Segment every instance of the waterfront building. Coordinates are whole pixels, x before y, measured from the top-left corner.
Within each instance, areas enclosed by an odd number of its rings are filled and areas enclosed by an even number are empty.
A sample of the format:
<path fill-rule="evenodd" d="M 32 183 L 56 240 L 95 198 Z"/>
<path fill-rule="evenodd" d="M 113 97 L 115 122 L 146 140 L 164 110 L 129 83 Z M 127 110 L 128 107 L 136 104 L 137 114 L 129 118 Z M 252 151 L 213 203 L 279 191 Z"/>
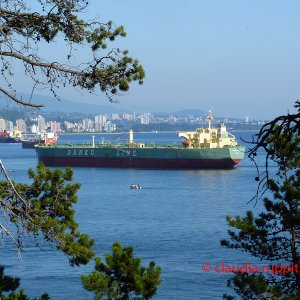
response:
<path fill-rule="evenodd" d="M 126 113 L 122 113 L 124 114 L 122 116 L 124 120 L 126 120 L 130 121 L 134 119 L 134 115 Z"/>
<path fill-rule="evenodd" d="M 104 129 L 106 132 L 112 132 L 116 131 L 116 124 L 112 123 L 111 121 L 107 121 L 105 124 Z"/>
<path fill-rule="evenodd" d="M 44 117 L 40 115 L 38 115 L 37 120 L 38 133 L 39 132 L 44 132 L 46 128 L 46 122 Z"/>
<path fill-rule="evenodd" d="M 6 130 L 6 120 L 4 119 L 0 119 L 0 131 L 2 131 Z"/>
<path fill-rule="evenodd" d="M 98 115 L 96 116 L 95 117 L 95 131 L 100 132 L 104 130 L 105 125 L 107 121 L 107 116 L 105 115 Z"/>
<path fill-rule="evenodd" d="M 52 132 L 57 132 L 57 133 L 61 131 L 61 126 L 60 122 L 52 121 L 50 121 L 47 125 L 47 127 L 51 129 Z"/>
<path fill-rule="evenodd" d="M 120 119 L 119 114 L 113 113 L 111 115 L 111 119 L 114 120 L 119 120 Z"/>
<path fill-rule="evenodd" d="M 8 121 L 7 119 L 6 124 L 6 130 L 9 131 L 13 131 L 14 130 L 14 126 L 12 121 Z"/>
<path fill-rule="evenodd" d="M 19 120 L 16 120 L 16 127 L 18 131 L 25 133 L 27 132 L 27 126 L 25 120 L 21 119 L 17 119 Z"/>
<path fill-rule="evenodd" d="M 146 125 L 150 124 L 151 118 L 151 114 L 149 113 L 144 113 L 144 114 L 140 116 L 140 118 L 141 124 L 145 124 Z"/>
<path fill-rule="evenodd" d="M 30 132 L 35 134 L 36 133 L 38 132 L 38 128 L 36 124 L 33 124 L 30 128 Z"/>

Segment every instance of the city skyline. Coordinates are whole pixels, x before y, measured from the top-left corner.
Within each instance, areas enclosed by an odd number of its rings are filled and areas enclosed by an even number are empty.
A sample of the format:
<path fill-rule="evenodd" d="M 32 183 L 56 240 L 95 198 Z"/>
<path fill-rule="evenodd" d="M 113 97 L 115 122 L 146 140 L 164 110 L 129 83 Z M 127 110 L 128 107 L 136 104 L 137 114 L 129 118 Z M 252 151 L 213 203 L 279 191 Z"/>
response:
<path fill-rule="evenodd" d="M 207 126 L 207 116 L 166 115 L 166 116 L 157 115 L 149 113 L 138 114 L 134 113 L 131 114 L 127 113 L 120 114 L 116 113 L 111 113 L 109 114 L 97 114 L 92 117 L 85 117 L 74 121 L 71 116 L 67 116 L 59 121 L 53 119 L 53 114 L 46 119 L 43 115 L 37 115 L 37 117 L 32 117 L 18 118 L 15 122 L 8 118 L 2 117 L 0 115 L 0 132 L 11 132 L 16 131 L 22 134 L 38 134 L 46 132 L 52 132 L 63 133 L 72 132 L 77 133 L 84 132 L 105 133 L 128 131 L 134 127 L 148 131 L 157 131 L 157 127 L 162 131 L 167 129 L 173 131 L 177 131 L 183 127 L 203 127 Z M 266 123 L 263 121 L 252 120 L 248 115 L 243 119 L 213 118 L 212 120 L 217 128 L 221 122 L 222 123 L 233 125 L 243 128 L 243 125 L 248 125 L 255 126 L 251 129 L 256 129 Z M 248 127 L 243 129 L 249 129 Z"/>

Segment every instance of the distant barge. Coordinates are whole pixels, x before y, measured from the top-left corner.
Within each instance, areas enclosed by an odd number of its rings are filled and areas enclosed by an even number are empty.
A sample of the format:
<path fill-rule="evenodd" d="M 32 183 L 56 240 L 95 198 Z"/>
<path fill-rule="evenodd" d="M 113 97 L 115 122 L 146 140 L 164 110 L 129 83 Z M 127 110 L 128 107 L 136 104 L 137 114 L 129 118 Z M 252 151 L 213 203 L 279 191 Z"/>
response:
<path fill-rule="evenodd" d="M 42 162 L 47 166 L 95 167 L 137 168 L 162 169 L 231 169 L 244 158 L 245 147 L 238 145 L 234 136 L 228 133 L 224 124 L 222 123 L 216 128 L 211 128 L 212 115 L 210 113 L 207 117 L 209 124 L 208 128 L 200 128 L 193 132 L 180 132 L 179 136 L 184 138 L 182 145 L 149 145 L 141 143 L 135 143 L 133 140 L 133 134 L 131 130 L 129 136 L 129 140 L 127 144 L 113 144 L 109 143 L 95 144 L 94 139 L 91 145 L 75 144 L 37 145 L 35 148 L 38 156 L 38 160 Z"/>
<path fill-rule="evenodd" d="M 21 143 L 21 135 L 19 131 L 15 130 L 12 131 L 12 132 L 4 130 L 5 131 L 0 131 L 0 143 Z"/>

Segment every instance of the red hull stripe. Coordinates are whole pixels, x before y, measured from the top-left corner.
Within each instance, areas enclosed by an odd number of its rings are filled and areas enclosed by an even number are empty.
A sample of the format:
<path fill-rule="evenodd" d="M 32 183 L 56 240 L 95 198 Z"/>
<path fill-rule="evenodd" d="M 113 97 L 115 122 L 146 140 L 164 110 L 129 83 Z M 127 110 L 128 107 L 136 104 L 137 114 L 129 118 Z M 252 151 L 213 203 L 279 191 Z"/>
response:
<path fill-rule="evenodd" d="M 101 167 L 108 168 L 112 167 L 119 168 L 138 168 L 161 169 L 231 169 L 241 160 L 223 159 L 158 159 L 150 158 L 152 159 L 140 158 L 139 159 L 133 158 L 103 158 L 87 157 L 83 158 L 75 157 L 50 157 L 39 157 L 39 160 L 43 162 L 47 166 L 60 166 L 67 167 L 65 166 L 76 167 Z"/>

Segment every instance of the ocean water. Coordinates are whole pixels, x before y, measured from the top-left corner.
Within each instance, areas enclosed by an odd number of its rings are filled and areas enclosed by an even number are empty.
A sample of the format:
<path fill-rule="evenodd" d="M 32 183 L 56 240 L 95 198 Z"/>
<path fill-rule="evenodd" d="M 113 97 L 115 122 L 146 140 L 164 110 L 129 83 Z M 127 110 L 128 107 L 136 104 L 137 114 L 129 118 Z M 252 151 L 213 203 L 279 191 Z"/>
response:
<path fill-rule="evenodd" d="M 80 182 L 79 200 L 76 206 L 76 218 L 80 225 L 80 230 L 87 233 L 96 240 L 95 249 L 99 257 L 109 251 L 113 242 L 118 241 L 125 245 L 132 245 L 136 255 L 142 258 L 144 265 L 153 260 L 162 268 L 162 282 L 154 299 L 221 299 L 224 292 L 229 292 L 225 282 L 232 275 L 212 272 L 203 272 L 202 263 L 210 263 L 213 267 L 224 262 L 236 265 L 251 261 L 249 257 L 237 251 L 226 249 L 220 246 L 220 240 L 227 237 L 226 215 L 244 215 L 246 210 L 260 211 L 261 203 L 253 208 L 254 203 L 248 203 L 256 191 L 256 170 L 252 162 L 246 157 L 234 170 L 154 170 L 74 168 L 74 182 Z M 82 288 L 79 274 L 85 274 L 93 270 L 94 262 L 82 267 L 70 267 L 65 256 L 42 241 L 40 248 L 34 247 L 30 240 L 26 240 L 24 250 L 20 258 L 9 238 L 4 237 L 1 247 L 0 265 L 6 266 L 6 274 L 21 277 L 21 285 L 31 297 L 47 292 L 53 299 L 83 299 L 87 297 L 92 299 L 93 295 Z M 35 150 L 22 149 L 20 144 L 0 144 L 0 158 L 15 181 L 27 181 L 27 169 L 37 165 Z M 175 133 L 136 133 L 135 140 L 151 143 L 180 143 Z M 66 135 L 59 138 L 59 143 L 72 142 L 91 142 L 91 135 Z M 95 136 L 97 142 L 110 140 L 114 142 L 127 140 L 127 134 L 103 134 Z M 249 140 L 254 132 L 234 132 L 237 138 Z M 140 183 L 142 190 L 132 190 L 128 187 L 133 183 Z M 263 166 L 263 155 L 257 155 L 258 165 Z"/>

